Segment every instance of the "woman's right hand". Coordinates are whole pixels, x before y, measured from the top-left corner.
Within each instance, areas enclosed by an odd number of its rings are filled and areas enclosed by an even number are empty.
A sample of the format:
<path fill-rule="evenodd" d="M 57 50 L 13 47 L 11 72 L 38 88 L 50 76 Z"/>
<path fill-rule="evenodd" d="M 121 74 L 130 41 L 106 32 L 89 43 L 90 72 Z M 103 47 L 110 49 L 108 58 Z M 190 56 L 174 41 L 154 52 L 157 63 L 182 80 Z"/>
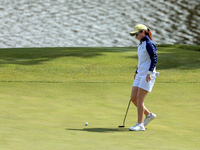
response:
<path fill-rule="evenodd" d="M 135 78 L 137 74 L 138 73 L 135 73 L 134 78 L 135 81 Z"/>

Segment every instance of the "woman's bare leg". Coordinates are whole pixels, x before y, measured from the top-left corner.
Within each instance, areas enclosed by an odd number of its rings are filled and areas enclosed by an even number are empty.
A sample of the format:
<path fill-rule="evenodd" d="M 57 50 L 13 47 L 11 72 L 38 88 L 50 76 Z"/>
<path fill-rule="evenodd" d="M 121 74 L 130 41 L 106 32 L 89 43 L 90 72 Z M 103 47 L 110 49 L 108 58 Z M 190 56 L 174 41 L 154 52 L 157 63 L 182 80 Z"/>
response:
<path fill-rule="evenodd" d="M 138 117 L 138 123 L 142 123 L 143 121 L 143 115 L 145 111 L 144 100 L 146 96 L 148 93 L 149 92 L 143 89 L 139 88 L 138 87 L 137 98 L 137 103 Z"/>
<path fill-rule="evenodd" d="M 137 101 L 138 89 L 140 88 L 136 87 L 132 87 L 131 98 L 132 101 L 137 108 Z M 146 116 L 150 114 L 150 113 L 146 107 L 144 105 L 144 110 L 145 108 L 144 113 Z"/>

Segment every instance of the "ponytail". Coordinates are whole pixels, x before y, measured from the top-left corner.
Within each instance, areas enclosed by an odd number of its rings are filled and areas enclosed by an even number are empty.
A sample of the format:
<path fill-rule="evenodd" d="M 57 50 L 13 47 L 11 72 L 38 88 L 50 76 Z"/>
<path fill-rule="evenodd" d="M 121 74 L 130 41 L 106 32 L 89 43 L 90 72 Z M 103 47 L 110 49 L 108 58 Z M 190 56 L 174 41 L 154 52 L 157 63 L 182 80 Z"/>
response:
<path fill-rule="evenodd" d="M 152 41 L 153 41 L 152 33 L 150 29 L 148 28 L 146 32 L 145 30 L 146 36 L 147 34 Z"/>

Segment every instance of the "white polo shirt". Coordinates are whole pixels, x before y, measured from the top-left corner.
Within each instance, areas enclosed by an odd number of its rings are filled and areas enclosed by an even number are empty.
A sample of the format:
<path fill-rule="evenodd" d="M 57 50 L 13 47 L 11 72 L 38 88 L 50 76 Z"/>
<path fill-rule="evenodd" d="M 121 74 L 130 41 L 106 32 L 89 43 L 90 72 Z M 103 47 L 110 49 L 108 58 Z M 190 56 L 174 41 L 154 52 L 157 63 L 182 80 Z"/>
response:
<path fill-rule="evenodd" d="M 147 36 L 143 38 L 141 43 L 139 44 L 138 49 L 138 68 L 136 72 L 139 74 L 144 75 L 142 74 L 147 74 L 148 72 L 149 71 L 156 72 L 157 55 L 157 50 L 156 46 L 152 40 L 148 37 L 148 34 Z"/>

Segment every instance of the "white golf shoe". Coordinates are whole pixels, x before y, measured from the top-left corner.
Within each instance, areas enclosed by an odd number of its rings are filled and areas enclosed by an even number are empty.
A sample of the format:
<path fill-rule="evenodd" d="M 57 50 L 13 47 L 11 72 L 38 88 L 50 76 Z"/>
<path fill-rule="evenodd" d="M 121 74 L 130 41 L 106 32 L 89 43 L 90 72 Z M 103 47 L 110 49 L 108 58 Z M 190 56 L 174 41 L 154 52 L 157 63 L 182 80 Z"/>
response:
<path fill-rule="evenodd" d="M 146 116 L 143 122 L 144 126 L 147 126 L 149 122 L 156 118 L 156 114 L 150 113 L 149 116 Z"/>
<path fill-rule="evenodd" d="M 141 123 L 138 123 L 134 126 L 129 128 L 130 131 L 145 131 L 145 128 L 143 123 L 139 124 Z"/>

